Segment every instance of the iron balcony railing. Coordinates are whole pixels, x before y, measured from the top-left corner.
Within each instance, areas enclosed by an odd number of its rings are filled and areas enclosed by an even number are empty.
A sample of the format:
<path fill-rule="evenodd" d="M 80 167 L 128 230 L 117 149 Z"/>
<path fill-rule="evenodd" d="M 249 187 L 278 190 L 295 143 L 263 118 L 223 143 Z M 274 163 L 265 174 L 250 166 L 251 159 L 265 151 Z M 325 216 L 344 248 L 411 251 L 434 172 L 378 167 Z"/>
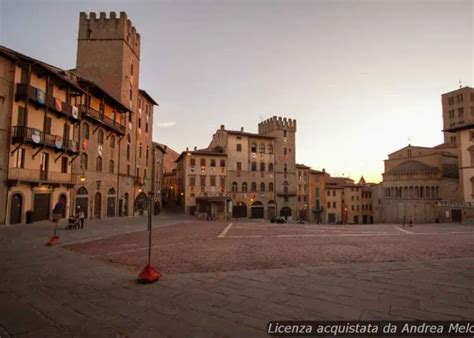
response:
<path fill-rule="evenodd" d="M 75 175 L 68 173 L 55 172 L 39 170 L 28 169 L 20 168 L 9 168 L 8 175 L 8 180 L 16 181 L 20 181 L 40 183 L 72 184 L 76 183 L 75 182 Z"/>
<path fill-rule="evenodd" d="M 88 107 L 85 105 L 80 105 L 78 110 L 82 113 L 81 114 L 89 117 L 97 121 L 110 128 L 123 134 L 125 134 L 126 127 L 120 123 L 111 118 L 107 116 L 102 112 L 98 111 L 94 108 Z"/>
<path fill-rule="evenodd" d="M 43 145 L 52 148 L 56 150 L 65 150 L 72 153 L 79 153 L 79 145 L 77 141 L 65 139 L 65 141 L 61 136 L 45 133 L 37 129 L 24 126 L 14 126 L 12 132 L 12 143 L 18 143 L 29 142 L 34 144 Z"/>
<path fill-rule="evenodd" d="M 79 121 L 80 116 L 78 113 L 74 113 L 73 106 L 65 102 L 61 101 L 56 102 L 57 99 L 52 96 L 45 93 L 44 98 L 44 103 L 38 101 L 37 92 L 38 88 L 22 83 L 17 83 L 16 97 L 17 99 L 32 100 L 38 104 L 45 105 L 51 110 L 63 115 L 67 117 L 73 121 Z"/>

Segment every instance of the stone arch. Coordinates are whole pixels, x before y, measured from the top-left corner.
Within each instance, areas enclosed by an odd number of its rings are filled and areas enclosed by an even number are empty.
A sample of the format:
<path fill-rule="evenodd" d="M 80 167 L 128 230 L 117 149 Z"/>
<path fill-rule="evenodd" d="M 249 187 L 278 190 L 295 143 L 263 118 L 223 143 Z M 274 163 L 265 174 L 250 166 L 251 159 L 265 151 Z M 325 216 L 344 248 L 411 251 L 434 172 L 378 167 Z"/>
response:
<path fill-rule="evenodd" d="M 143 192 L 142 192 L 138 194 L 135 200 L 135 211 L 139 213 L 140 215 L 144 215 L 144 213 L 147 208 L 147 204 L 148 200 L 147 195 Z"/>
<path fill-rule="evenodd" d="M 254 201 L 251 207 L 251 218 L 254 218 L 259 219 L 264 218 L 264 207 L 263 203 L 259 201 Z"/>
<path fill-rule="evenodd" d="M 88 209 L 89 201 L 89 197 L 87 189 L 84 187 L 79 187 L 76 193 L 75 200 L 75 213 L 77 214 L 80 212 L 84 212 L 84 217 L 86 218 L 88 217 L 89 207 Z"/>

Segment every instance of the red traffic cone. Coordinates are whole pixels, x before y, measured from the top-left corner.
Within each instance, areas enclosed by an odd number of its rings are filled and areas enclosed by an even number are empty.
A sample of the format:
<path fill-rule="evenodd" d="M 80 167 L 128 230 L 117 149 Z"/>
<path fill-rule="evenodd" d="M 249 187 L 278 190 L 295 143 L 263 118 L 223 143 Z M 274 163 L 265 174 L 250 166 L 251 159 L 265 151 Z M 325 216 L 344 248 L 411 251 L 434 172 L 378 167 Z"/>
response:
<path fill-rule="evenodd" d="M 149 264 L 145 266 L 145 267 L 139 275 L 137 281 L 141 283 L 152 283 L 158 280 L 161 276 L 162 275 Z"/>
<path fill-rule="evenodd" d="M 53 246 L 57 244 L 58 244 L 59 240 L 59 236 L 55 235 L 51 237 L 49 241 L 44 245 L 47 246 Z"/>

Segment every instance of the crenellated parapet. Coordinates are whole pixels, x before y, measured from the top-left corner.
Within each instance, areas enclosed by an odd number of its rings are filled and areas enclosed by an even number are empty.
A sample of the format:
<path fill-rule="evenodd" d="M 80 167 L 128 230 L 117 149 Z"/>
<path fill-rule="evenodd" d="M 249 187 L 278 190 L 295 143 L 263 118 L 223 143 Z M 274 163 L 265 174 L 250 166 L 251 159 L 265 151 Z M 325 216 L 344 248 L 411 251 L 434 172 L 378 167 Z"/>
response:
<path fill-rule="evenodd" d="M 266 120 L 265 120 L 258 124 L 258 130 L 259 134 L 263 134 L 277 130 L 285 130 L 293 132 L 296 132 L 296 119 L 292 119 L 290 118 L 274 116 Z"/>
<path fill-rule="evenodd" d="M 111 40 L 125 40 L 135 52 L 138 56 L 140 53 L 140 35 L 127 17 L 126 12 L 120 12 L 118 16 L 116 12 L 109 13 L 103 12 L 98 13 L 92 12 L 89 13 L 81 12 L 79 22 L 79 40 L 102 40 L 106 39 Z"/>

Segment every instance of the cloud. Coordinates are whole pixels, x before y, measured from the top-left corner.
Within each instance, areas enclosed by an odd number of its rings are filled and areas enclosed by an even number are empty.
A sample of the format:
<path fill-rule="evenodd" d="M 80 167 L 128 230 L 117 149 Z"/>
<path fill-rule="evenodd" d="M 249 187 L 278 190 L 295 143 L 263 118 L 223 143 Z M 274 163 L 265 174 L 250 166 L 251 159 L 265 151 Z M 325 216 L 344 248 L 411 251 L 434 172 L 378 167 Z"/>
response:
<path fill-rule="evenodd" d="M 176 122 L 160 122 L 162 123 L 158 123 L 158 127 L 165 128 L 170 127 L 174 127 L 176 124 Z"/>

